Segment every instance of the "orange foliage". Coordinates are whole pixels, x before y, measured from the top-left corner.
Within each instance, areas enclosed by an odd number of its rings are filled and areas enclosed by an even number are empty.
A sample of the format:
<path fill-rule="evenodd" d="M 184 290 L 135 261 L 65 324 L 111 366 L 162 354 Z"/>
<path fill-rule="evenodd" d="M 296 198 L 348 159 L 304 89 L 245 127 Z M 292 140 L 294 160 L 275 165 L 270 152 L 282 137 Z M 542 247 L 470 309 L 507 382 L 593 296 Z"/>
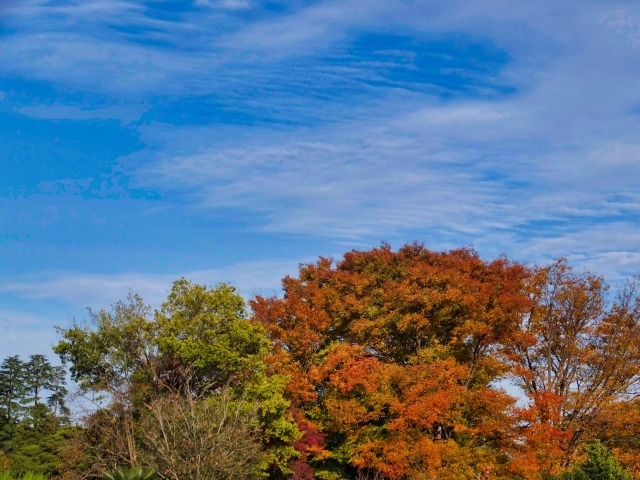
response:
<path fill-rule="evenodd" d="M 547 267 L 531 269 L 501 258 L 487 263 L 470 248 L 435 253 L 418 244 L 406 245 L 395 252 L 386 244 L 369 251 L 350 251 L 338 263 L 328 258 L 300 267 L 299 276 L 283 279 L 284 299 L 258 297 L 251 302 L 255 320 L 265 327 L 274 347 L 270 363 L 274 371 L 289 376 L 288 393 L 302 429 L 310 440 L 299 442 L 298 478 L 308 478 L 312 469 L 337 471 L 348 477 L 456 480 L 460 479 L 539 478 L 542 473 L 557 474 L 573 462 L 580 443 L 594 437 L 607 441 L 633 471 L 640 472 L 640 461 L 633 460 L 634 436 L 640 432 L 640 413 L 621 407 L 640 385 L 640 282 L 629 282 L 612 303 L 608 301 L 606 286 L 601 277 L 575 271 L 562 260 Z M 510 376 L 522 387 L 526 407 L 515 408 L 515 399 L 495 386 L 497 380 Z M 624 441 L 615 442 L 607 428 L 627 431 Z M 624 414 L 634 421 L 623 422 Z"/>
<path fill-rule="evenodd" d="M 530 472 L 534 478 L 536 470 L 554 473 L 566 468 L 574 459 L 579 445 L 586 440 L 605 437 L 599 427 L 607 416 L 611 419 L 613 406 L 636 391 L 640 380 L 640 311 L 638 299 L 639 285 L 637 281 L 628 282 L 619 292 L 617 298 L 610 303 L 607 297 L 607 287 L 601 277 L 585 272 L 576 272 L 562 259 L 547 267 L 537 269 L 529 282 L 529 292 L 533 306 L 527 315 L 522 316 L 518 331 L 511 341 L 504 344 L 504 353 L 511 362 L 513 375 L 518 378 L 530 400 L 528 408 L 519 410 L 523 444 L 518 449 L 512 469 L 521 473 Z"/>
<path fill-rule="evenodd" d="M 635 478 L 640 479 L 640 434 L 640 402 L 637 400 L 617 402 L 611 405 L 599 416 L 598 421 L 591 433 L 609 446 L 614 454 Z"/>
<path fill-rule="evenodd" d="M 501 342 L 517 332 L 517 320 L 530 305 L 524 289 L 528 270 L 503 258 L 485 263 L 471 248 L 442 253 L 431 252 L 417 243 L 393 252 L 387 244 L 367 252 L 350 251 L 338 264 L 322 257 L 317 263 L 301 266 L 299 277 L 284 279 L 284 299 L 257 297 L 252 303 L 254 319 L 265 326 L 274 345 L 273 367 L 290 376 L 289 393 L 294 405 L 333 443 L 334 460 L 347 470 L 365 469 L 385 478 L 430 478 L 435 475 L 458 479 L 482 474 L 495 463 L 502 434 L 510 429 L 512 400 L 506 393 L 490 388 L 490 383 L 505 372 L 506 366 L 496 355 Z M 476 451 L 477 455 L 461 454 L 462 444 L 466 452 Z M 476 462 L 482 456 L 484 464 Z"/>

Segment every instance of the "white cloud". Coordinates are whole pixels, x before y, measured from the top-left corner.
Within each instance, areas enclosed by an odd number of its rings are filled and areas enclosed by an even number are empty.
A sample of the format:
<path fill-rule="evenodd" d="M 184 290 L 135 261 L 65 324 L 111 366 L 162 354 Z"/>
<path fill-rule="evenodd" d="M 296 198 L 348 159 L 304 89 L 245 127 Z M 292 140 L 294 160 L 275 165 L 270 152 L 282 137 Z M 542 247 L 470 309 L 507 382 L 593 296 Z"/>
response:
<path fill-rule="evenodd" d="M 135 93 L 160 90 L 167 92 L 175 91 L 170 85 L 176 81 L 176 76 L 187 76 L 196 69 L 204 59 L 184 57 L 176 54 L 147 48 L 140 45 L 130 45 L 97 39 L 88 40 L 85 36 L 69 33 L 34 33 L 34 34 L 14 36 L 3 39 L 3 48 L 0 57 L 11 62 L 3 64 L 2 71 L 6 74 L 40 79 L 80 89 L 89 89 L 95 92 L 106 92 L 125 98 Z"/>
<path fill-rule="evenodd" d="M 639 17 L 621 8 L 605 14 L 601 18 L 603 23 L 604 23 L 613 31 L 622 36 L 634 47 L 640 47 L 640 17 Z"/>
<path fill-rule="evenodd" d="M 125 298 L 130 290 L 139 293 L 145 301 L 155 307 L 159 307 L 169 291 L 174 280 L 183 277 L 191 281 L 212 286 L 222 282 L 232 284 L 247 300 L 256 294 L 268 296 L 280 294 L 280 280 L 288 274 L 296 274 L 299 261 L 285 261 L 265 260 L 234 264 L 224 268 L 160 274 L 147 274 L 136 272 L 112 274 L 69 272 L 41 272 L 36 275 L 31 275 L 19 280 L 0 284 L 0 291 L 18 297 L 37 301 L 42 300 L 56 300 L 81 308 L 90 307 L 94 309 L 107 308 L 117 301 Z"/>
<path fill-rule="evenodd" d="M 51 353 L 51 346 L 55 343 L 56 335 L 50 320 L 44 316 L 30 312 L 17 310 L 10 310 L 2 309 L 0 312 L 0 327 L 2 331 L 0 338 L 0 352 L 2 352 L 1 360 L 9 356 L 20 355 L 24 360 L 28 355 L 35 354 L 43 354 L 53 357 Z"/>
<path fill-rule="evenodd" d="M 637 134 L 640 129 L 637 47 L 638 7 L 620 2 L 585 2 L 580 6 L 552 1 L 519 3 L 491 0 L 483 2 L 399 2 L 325 1 L 248 23 L 231 32 L 218 30 L 210 13 L 187 17 L 174 31 L 161 22 L 153 24 L 160 38 L 176 42 L 176 50 L 147 47 L 101 29 L 109 22 L 159 22 L 145 17 L 134 3 L 102 0 L 71 6 L 62 15 L 71 23 L 86 19 L 98 30 L 51 31 L 37 23 L 3 42 L 3 71 L 119 95 L 222 93 L 225 99 L 279 118 L 293 117 L 290 125 L 274 127 L 255 126 L 249 130 L 231 125 L 184 129 L 154 125 L 139 128 L 151 150 L 128 159 L 141 160 L 142 167 L 127 171 L 133 175 L 132 184 L 180 194 L 192 213 L 233 208 L 261 213 L 264 231 L 355 240 L 417 236 L 438 242 L 481 245 L 485 248 L 511 250 L 516 258 L 592 254 L 626 270 L 640 206 L 633 198 L 640 169 Z M 494 45 L 511 57 L 494 80 L 515 90 L 498 98 L 440 98 L 429 93 L 409 92 L 396 84 L 386 89 L 371 86 L 378 64 L 333 65 L 319 54 L 365 31 L 380 31 L 424 40 L 453 32 Z M 314 94 L 322 99 L 334 78 L 352 77 L 349 87 L 356 95 L 371 88 L 376 94 L 367 105 L 323 101 L 316 112 Z M 35 21 L 53 12 L 33 1 L 11 10 L 13 15 Z M 602 232 L 612 227 L 633 232 L 621 244 L 599 244 Z M 30 107 L 30 115 L 86 115 L 76 109 Z M 121 288 L 125 278 L 111 278 L 117 288 L 104 279 L 107 293 Z M 188 38 L 198 38 L 198 45 L 186 55 L 179 49 L 193 45 Z M 300 125 L 305 110 L 317 123 Z M 279 61 L 305 58 L 303 63 L 283 66 Z M 169 278 L 161 277 L 151 286 L 142 287 L 154 290 Z M 247 6 L 242 0 L 228 0 L 226 6 Z M 303 93 L 296 96 L 287 90 L 293 85 Z M 92 20 L 98 11 L 105 14 L 105 20 Z M 122 115 L 107 110 L 103 115 Z"/>
<path fill-rule="evenodd" d="M 424 122 L 435 125 L 441 125 L 450 124 L 458 128 L 479 123 L 489 122 L 493 123 L 508 120 L 508 112 L 501 111 L 498 106 L 490 104 L 478 104 L 471 103 L 463 105 L 455 105 L 449 108 L 434 108 L 430 106 L 409 116 L 408 120 L 412 122 Z"/>
<path fill-rule="evenodd" d="M 609 201 L 610 197 L 633 192 L 640 170 L 640 162 L 621 160 L 635 153 L 636 146 L 616 143 L 612 151 L 606 137 L 579 148 L 574 145 L 549 149 L 546 136 L 531 128 L 532 117 L 522 105 L 540 100 L 534 95 L 497 104 L 460 101 L 446 104 L 435 104 L 395 116 L 380 114 L 378 119 L 347 122 L 306 133 L 293 140 L 287 134 L 255 129 L 252 138 L 229 142 L 200 142 L 191 155 L 185 145 L 169 147 L 157 161 L 149 163 L 136 173 L 136 181 L 143 187 L 182 191 L 198 208 L 217 209 L 236 207 L 264 212 L 267 230 L 302 234 L 354 238 L 395 235 L 401 229 L 438 229 L 461 233 L 462 238 L 485 235 L 492 229 L 511 229 L 536 221 L 566 221 L 574 216 L 596 218 L 638 211 L 636 204 Z"/>
<path fill-rule="evenodd" d="M 127 124 L 139 119 L 142 114 L 149 110 L 149 106 L 141 102 L 136 103 L 118 104 L 100 107 L 93 107 L 89 108 L 76 105 L 66 105 L 58 103 L 23 106 L 16 109 L 19 113 L 33 118 L 46 119 L 92 120 L 93 119 L 118 119 Z M 0 93 L 0 101 L 2 100 Z"/>
<path fill-rule="evenodd" d="M 224 8 L 232 10 L 242 10 L 247 9 L 251 7 L 251 2 L 248 0 L 221 0 L 220 5 Z"/>
<path fill-rule="evenodd" d="M 615 142 L 612 144 L 607 146 L 599 151 L 592 153 L 591 157 L 592 161 L 611 167 L 630 165 L 640 165 L 640 144 L 624 144 Z"/>

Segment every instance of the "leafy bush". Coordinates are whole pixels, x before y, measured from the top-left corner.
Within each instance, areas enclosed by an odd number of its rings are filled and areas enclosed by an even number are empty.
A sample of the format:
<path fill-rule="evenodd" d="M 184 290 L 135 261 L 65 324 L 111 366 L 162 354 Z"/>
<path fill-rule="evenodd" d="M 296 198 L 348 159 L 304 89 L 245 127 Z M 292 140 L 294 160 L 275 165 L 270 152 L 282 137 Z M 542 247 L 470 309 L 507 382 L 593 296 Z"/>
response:
<path fill-rule="evenodd" d="M 551 480 L 633 480 L 632 475 L 623 469 L 616 457 L 602 444 L 598 440 L 589 444 L 585 447 L 588 457 L 584 463 L 558 477 L 555 477 Z"/>
<path fill-rule="evenodd" d="M 0 472 L 0 480 L 49 480 L 45 476 L 38 474 L 31 473 L 27 473 L 22 476 L 16 476 L 9 472 Z"/>

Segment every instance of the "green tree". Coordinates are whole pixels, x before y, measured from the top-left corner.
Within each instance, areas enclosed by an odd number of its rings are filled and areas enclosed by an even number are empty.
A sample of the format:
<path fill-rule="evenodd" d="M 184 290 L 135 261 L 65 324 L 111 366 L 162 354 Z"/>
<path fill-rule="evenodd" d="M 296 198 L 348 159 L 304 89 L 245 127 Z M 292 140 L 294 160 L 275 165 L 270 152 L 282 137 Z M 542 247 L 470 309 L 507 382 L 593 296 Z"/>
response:
<path fill-rule="evenodd" d="M 66 417 L 70 414 L 70 411 L 66 404 L 66 398 L 68 391 L 66 387 L 66 372 L 63 366 L 54 366 L 52 374 L 53 380 L 50 386 L 50 394 L 47 398 L 47 404 L 55 416 Z"/>
<path fill-rule="evenodd" d="M 30 472 L 46 475 L 57 474 L 58 461 L 57 456 L 71 427 L 66 427 L 64 398 L 66 394 L 64 383 L 65 373 L 63 367 L 53 367 L 44 355 L 38 354 L 32 355 L 26 363 L 16 356 L 6 358 L 0 367 L 0 408 L 2 412 L 2 440 L 4 457 L 11 466 L 12 472 L 19 474 Z M 47 392 L 51 394 L 46 404 L 42 401 Z"/>
<path fill-rule="evenodd" d="M 167 383 L 175 388 L 188 390 L 190 394 L 198 394 L 227 385 L 243 387 L 246 383 L 264 372 L 265 367 L 264 360 L 269 350 L 269 343 L 261 327 L 246 320 L 245 302 L 233 287 L 223 284 L 212 290 L 182 279 L 175 282 L 167 300 L 156 314 L 156 343 L 160 356 L 168 367 L 178 371 L 165 371 Z M 190 372 L 189 378 L 179 378 L 180 368 L 187 368 Z"/>
<path fill-rule="evenodd" d="M 288 415 L 289 403 L 284 397 L 285 381 L 284 377 L 267 375 L 266 358 L 270 351 L 270 343 L 262 326 L 247 319 L 245 302 L 233 287 L 223 284 L 213 289 L 181 279 L 175 282 L 167 300 L 156 314 L 158 352 L 163 362 L 173 366 L 169 383 L 173 388 L 186 392 L 190 396 L 206 396 L 207 391 L 216 391 L 228 387 L 234 390 L 236 397 L 246 401 L 254 401 L 258 406 L 256 422 L 262 443 L 266 450 L 261 467 L 265 471 L 270 471 L 272 475 L 289 471 L 287 463 L 298 454 L 291 445 L 300 436 L 296 424 Z M 189 372 L 189 375 L 181 375 L 176 372 Z"/>
<path fill-rule="evenodd" d="M 70 329 L 56 328 L 62 338 L 54 348 L 54 352 L 60 356 L 63 363 L 70 364 L 71 378 L 78 383 L 84 391 L 108 393 L 111 397 L 118 397 L 132 390 L 137 380 L 141 379 L 141 375 L 152 375 L 157 356 L 154 342 L 154 324 L 150 318 L 151 308 L 145 304 L 139 295 L 130 293 L 126 300 L 117 302 L 110 311 L 102 310 L 98 311 L 88 310 L 90 316 L 86 322 L 74 323 Z"/>
<path fill-rule="evenodd" d="M 28 361 L 24 364 L 24 374 L 23 382 L 24 396 L 21 400 L 22 405 L 28 405 L 35 406 L 41 402 L 43 393 L 48 392 L 47 402 L 55 412 L 59 411 L 62 412 L 66 411 L 64 400 L 66 395 L 65 380 L 65 372 L 63 367 L 59 367 L 52 366 L 46 357 L 41 354 L 35 354 L 30 356 Z"/>
<path fill-rule="evenodd" d="M 25 397 L 25 382 L 26 370 L 25 363 L 17 356 L 11 356 L 4 359 L 0 367 L 0 412 L 4 424 L 7 425 L 15 424 L 20 419 L 24 412 L 23 401 Z"/>
<path fill-rule="evenodd" d="M 83 324 L 76 323 L 70 329 L 58 329 L 63 338 L 53 349 L 69 364 L 72 377 L 86 391 L 105 394 L 106 407 L 89 418 L 85 441 L 95 458 L 94 465 L 109 468 L 120 464 L 137 465 L 142 458 L 160 458 L 157 446 L 148 441 L 148 430 L 140 429 L 143 424 L 161 428 L 159 416 L 153 414 L 170 397 L 193 406 L 196 413 L 225 392 L 232 392 L 228 408 L 239 408 L 243 405 L 255 405 L 256 416 L 243 432 L 259 442 L 267 452 L 261 465 L 262 470 L 286 470 L 288 461 L 296 453 L 290 445 L 299 436 L 295 423 L 287 417 L 288 404 L 283 395 L 284 383 L 282 379 L 268 377 L 265 360 L 270 348 L 264 328 L 247 320 L 244 301 L 233 288 L 223 284 L 211 289 L 182 279 L 175 282 L 167 299 L 154 316 L 138 295 L 131 294 L 127 301 L 117 303 L 111 311 L 90 311 L 89 321 Z M 199 426 L 197 430 L 208 428 L 208 435 L 216 436 L 232 424 L 224 423 L 220 425 Z M 208 478 L 195 471 L 188 474 L 191 478 Z M 177 419 L 172 428 L 181 426 Z M 192 434 L 185 430 L 184 436 Z"/>
<path fill-rule="evenodd" d="M 11 472 L 22 475 L 30 472 L 50 476 L 58 473 L 58 454 L 65 440 L 65 427 L 61 427 L 59 419 L 42 403 L 38 403 L 29 407 L 23 420 L 15 427 L 11 443 Z"/>
<path fill-rule="evenodd" d="M 151 319 L 151 308 L 144 303 L 139 295 L 130 292 L 126 300 L 117 302 L 110 311 L 102 310 L 96 311 L 89 309 L 88 321 L 73 324 L 69 329 L 56 328 L 62 338 L 54 348 L 64 364 L 70 364 L 71 377 L 85 394 L 89 393 L 102 408 L 86 419 L 87 428 L 81 436 L 77 438 L 75 451 L 84 450 L 84 455 L 71 456 L 75 462 L 94 470 L 96 475 L 109 468 L 124 464 L 135 465 L 137 460 L 137 444 L 135 432 L 134 418 L 142 404 L 142 400 L 156 390 L 160 379 L 156 371 L 158 361 L 157 350 L 153 342 L 154 334 L 154 325 Z"/>
<path fill-rule="evenodd" d="M 588 457 L 583 463 L 575 468 L 571 471 L 565 473 L 558 477 L 552 477 L 556 480 L 633 480 L 633 476 L 629 473 L 625 471 L 617 459 L 603 444 L 598 441 L 594 441 L 587 444 L 585 448 Z"/>
<path fill-rule="evenodd" d="M 10 454 L 16 427 L 22 417 L 24 410 L 21 400 L 24 395 L 23 383 L 24 371 L 24 364 L 18 356 L 12 356 L 4 359 L 0 367 L 0 446 L 2 450 L 2 463 L 10 462 Z"/>

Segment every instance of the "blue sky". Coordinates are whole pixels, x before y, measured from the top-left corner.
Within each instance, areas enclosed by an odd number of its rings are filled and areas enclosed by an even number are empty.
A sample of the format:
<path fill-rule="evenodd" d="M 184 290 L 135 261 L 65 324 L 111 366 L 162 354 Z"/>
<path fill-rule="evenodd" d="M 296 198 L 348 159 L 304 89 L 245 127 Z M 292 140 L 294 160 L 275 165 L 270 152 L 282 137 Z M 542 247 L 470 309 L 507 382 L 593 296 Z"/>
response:
<path fill-rule="evenodd" d="M 370 248 L 385 240 L 395 246 L 415 239 L 436 250 L 472 245 L 487 259 L 502 254 L 516 260 L 540 264 L 563 255 L 576 265 L 602 273 L 612 284 L 640 269 L 640 4 L 631 1 L 525 2 L 486 0 L 471 2 L 364 0 L 317 1 L 291 0 L 3 0 L 0 9 L 0 356 L 46 352 L 56 338 L 52 327 L 83 318 L 85 307 L 107 307 L 133 288 L 156 306 L 180 275 L 201 283 L 231 282 L 245 295 L 278 293 L 280 278 L 321 255 L 340 256 L 345 250 Z"/>

